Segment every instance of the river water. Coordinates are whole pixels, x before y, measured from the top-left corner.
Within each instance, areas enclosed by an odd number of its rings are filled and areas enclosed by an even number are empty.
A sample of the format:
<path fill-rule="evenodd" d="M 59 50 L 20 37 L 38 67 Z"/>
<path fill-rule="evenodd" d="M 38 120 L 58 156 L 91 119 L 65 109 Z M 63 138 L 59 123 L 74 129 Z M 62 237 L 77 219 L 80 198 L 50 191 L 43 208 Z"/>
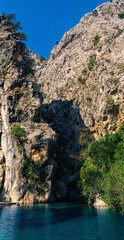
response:
<path fill-rule="evenodd" d="M 0 240 L 124 240 L 124 214 L 119 213 L 118 211 L 114 211 L 109 209 L 96 209 L 92 207 L 89 207 L 80 203 L 55 203 L 53 204 L 45 204 L 26 207 L 11 206 L 7 207 L 0 207 Z"/>

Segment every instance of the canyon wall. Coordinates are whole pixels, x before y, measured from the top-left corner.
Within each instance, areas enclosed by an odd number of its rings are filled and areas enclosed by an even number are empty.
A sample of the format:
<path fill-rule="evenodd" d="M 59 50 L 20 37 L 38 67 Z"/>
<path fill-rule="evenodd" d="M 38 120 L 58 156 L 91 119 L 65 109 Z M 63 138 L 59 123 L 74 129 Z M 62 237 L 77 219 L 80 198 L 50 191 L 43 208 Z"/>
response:
<path fill-rule="evenodd" d="M 0 197 L 1 201 L 9 201 L 27 204 L 38 202 L 51 201 L 74 200 L 81 199 L 80 193 L 77 186 L 79 175 L 79 170 L 82 163 L 81 154 L 93 139 L 98 139 L 106 134 L 115 132 L 124 119 L 124 21 L 123 17 L 124 9 L 124 5 L 122 0 L 116 0 L 102 4 L 91 13 L 86 14 L 77 25 L 65 34 L 59 44 L 54 47 L 49 58 L 44 60 L 26 48 L 25 44 L 20 41 L 20 36 L 3 13 L 0 18 L 0 127 Z"/>

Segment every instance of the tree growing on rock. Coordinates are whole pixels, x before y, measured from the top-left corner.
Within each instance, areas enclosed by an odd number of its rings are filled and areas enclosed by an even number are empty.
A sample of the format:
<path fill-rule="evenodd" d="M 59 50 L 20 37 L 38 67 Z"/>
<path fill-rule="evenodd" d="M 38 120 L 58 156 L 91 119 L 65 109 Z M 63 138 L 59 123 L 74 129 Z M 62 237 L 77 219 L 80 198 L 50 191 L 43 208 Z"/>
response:
<path fill-rule="evenodd" d="M 15 13 L 9 14 L 3 13 L 3 14 L 6 18 L 7 19 L 10 21 L 11 25 L 15 31 L 19 31 L 20 35 L 20 40 L 23 41 L 27 41 L 27 35 L 22 31 L 23 29 L 20 23 L 20 21 L 17 21 L 16 18 L 16 14 Z"/>

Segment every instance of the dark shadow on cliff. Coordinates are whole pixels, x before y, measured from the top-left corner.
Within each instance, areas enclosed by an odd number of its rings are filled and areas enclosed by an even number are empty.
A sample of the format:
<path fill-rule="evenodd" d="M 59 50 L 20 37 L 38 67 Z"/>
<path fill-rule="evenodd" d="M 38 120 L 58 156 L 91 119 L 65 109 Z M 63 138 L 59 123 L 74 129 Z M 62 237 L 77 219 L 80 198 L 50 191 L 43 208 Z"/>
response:
<path fill-rule="evenodd" d="M 51 104 L 42 104 L 42 112 L 44 120 L 45 120 L 56 133 L 56 141 L 54 147 L 54 164 L 53 187 L 53 195 L 52 197 L 55 202 L 55 199 L 59 200 L 64 200 L 66 195 L 66 200 L 76 200 L 80 199 L 80 194 L 77 190 L 77 186 L 79 175 L 79 170 L 82 164 L 79 158 L 80 152 L 82 147 L 79 142 L 80 134 L 81 130 L 83 129 L 91 136 L 90 130 L 85 125 L 83 120 L 81 117 L 80 112 L 78 106 L 76 107 L 73 106 L 73 101 L 54 100 Z M 86 142 L 82 148 L 87 148 Z M 54 200 L 54 198 L 55 194 L 56 196 Z M 92 136 L 91 139 L 92 141 Z"/>

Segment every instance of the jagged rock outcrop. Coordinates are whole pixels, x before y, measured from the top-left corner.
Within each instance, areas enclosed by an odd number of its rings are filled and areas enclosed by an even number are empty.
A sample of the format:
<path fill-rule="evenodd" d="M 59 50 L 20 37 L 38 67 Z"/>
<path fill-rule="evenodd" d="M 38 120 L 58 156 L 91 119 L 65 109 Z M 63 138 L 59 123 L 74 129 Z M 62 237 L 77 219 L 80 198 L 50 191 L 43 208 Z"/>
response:
<path fill-rule="evenodd" d="M 124 119 L 124 21 L 123 17 L 124 11 L 124 5 L 122 0 L 114 1 L 102 4 L 91 13 L 86 14 L 80 21 L 80 23 L 64 35 L 61 41 L 52 51 L 49 59 L 43 60 L 34 53 L 27 49 L 25 45 L 20 42 L 20 34 L 14 30 L 9 21 L 3 14 L 0 18 L 0 82 L 1 114 L 0 120 L 1 124 L 0 137 L 1 141 L 0 158 L 0 179 L 1 199 L 28 204 L 33 202 L 62 200 L 69 199 L 73 200 L 80 198 L 77 188 L 78 173 L 80 166 L 80 151 L 83 144 L 84 150 L 92 139 L 97 139 L 106 134 L 116 131 L 119 125 Z M 83 142 L 81 145 L 79 140 L 81 131 Z M 17 134 L 17 130 L 22 134 L 22 136 Z"/>
<path fill-rule="evenodd" d="M 49 150 L 50 145 L 54 142 L 55 133 L 46 123 L 42 122 L 41 107 L 43 95 L 40 91 L 40 85 L 38 85 L 32 67 L 32 61 L 28 55 L 28 51 L 23 43 L 21 43 L 17 32 L 10 26 L 10 22 L 2 15 L 0 19 L 0 46 L 1 55 L 0 80 L 1 112 L 1 129 L 0 138 L 1 145 L 0 178 L 0 188 L 2 188 L 1 199 L 5 201 L 31 203 L 39 201 L 44 201 L 49 198 L 51 191 L 51 181 L 53 169 L 53 157 Z M 42 172 L 42 177 L 37 175 L 37 182 L 35 178 L 35 172 Z M 25 133 L 22 141 L 21 131 Z M 11 130 L 15 131 L 11 135 Z M 36 171 L 34 172 L 35 167 Z"/>

